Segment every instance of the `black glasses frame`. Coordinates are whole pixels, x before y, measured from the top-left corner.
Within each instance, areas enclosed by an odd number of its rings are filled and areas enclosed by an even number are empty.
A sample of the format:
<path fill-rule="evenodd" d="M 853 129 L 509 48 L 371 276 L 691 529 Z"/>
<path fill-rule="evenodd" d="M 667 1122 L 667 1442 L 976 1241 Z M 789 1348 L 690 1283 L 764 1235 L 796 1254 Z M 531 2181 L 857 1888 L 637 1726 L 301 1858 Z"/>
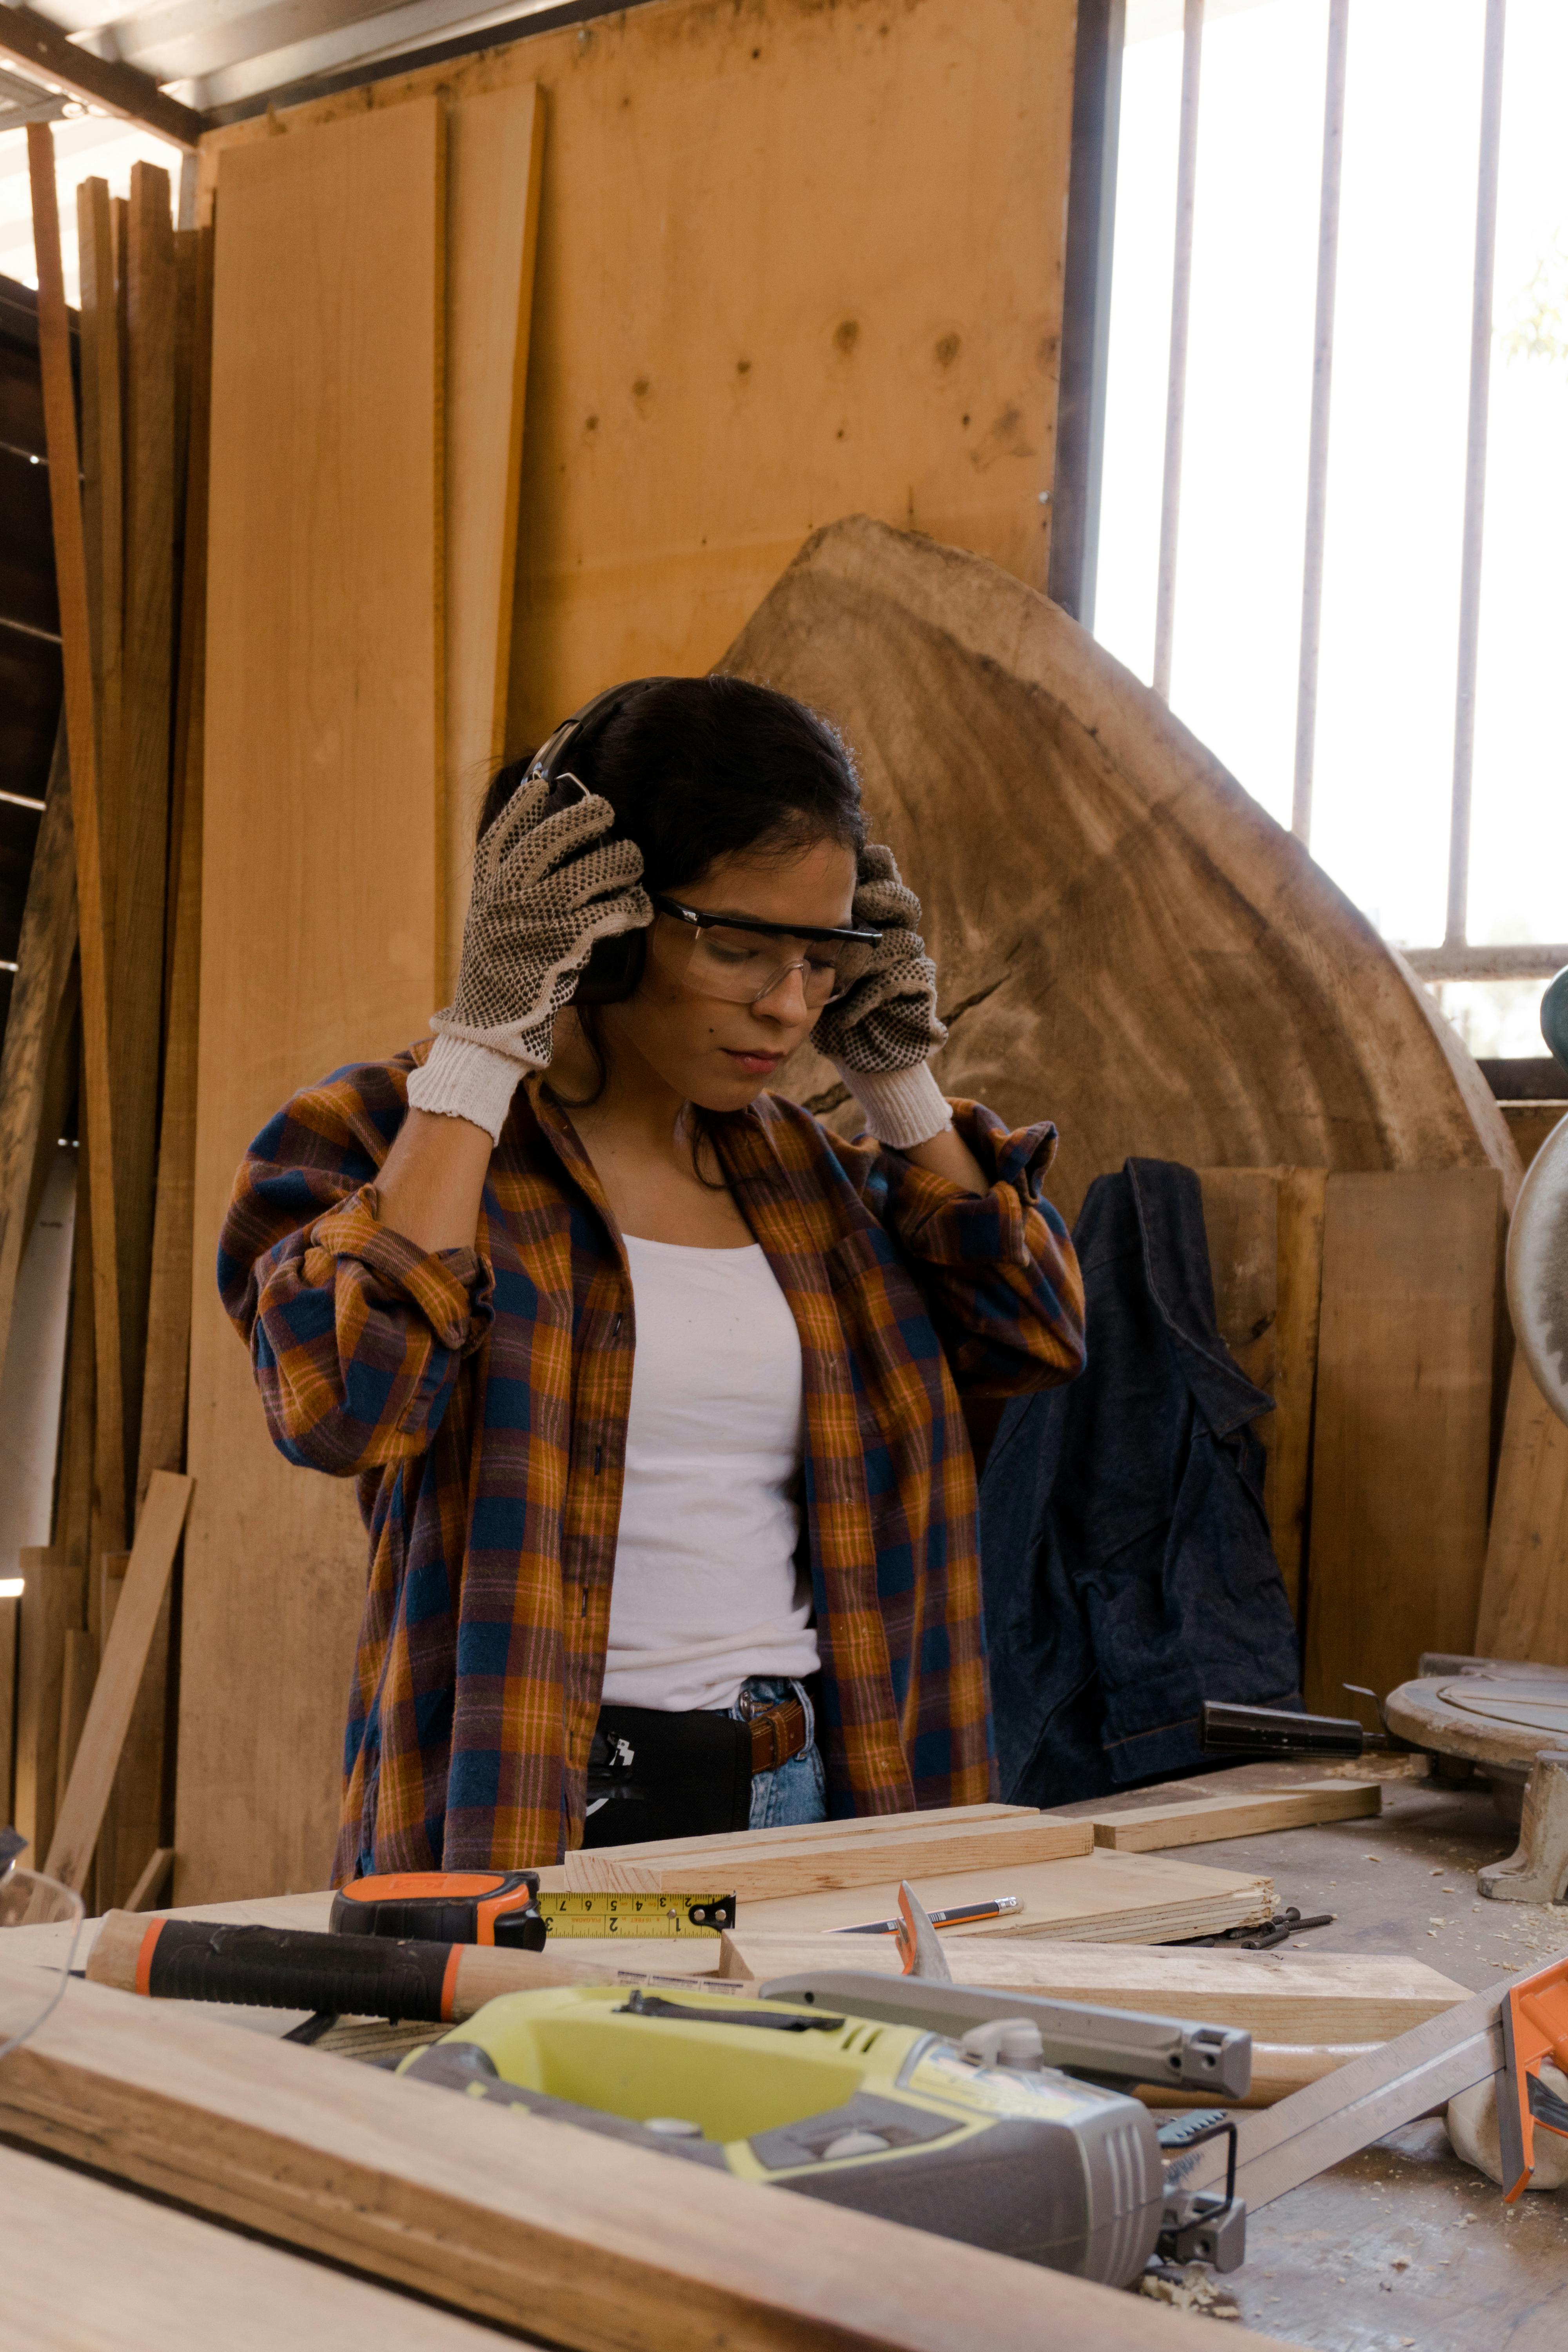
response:
<path fill-rule="evenodd" d="M 847 927 L 829 928 L 795 925 L 695 909 L 663 894 L 649 893 L 650 901 L 656 909 L 697 929 L 721 928 L 772 937 L 800 940 L 815 943 L 855 944 L 874 947 L 880 944 L 884 934 L 880 929 Z"/>

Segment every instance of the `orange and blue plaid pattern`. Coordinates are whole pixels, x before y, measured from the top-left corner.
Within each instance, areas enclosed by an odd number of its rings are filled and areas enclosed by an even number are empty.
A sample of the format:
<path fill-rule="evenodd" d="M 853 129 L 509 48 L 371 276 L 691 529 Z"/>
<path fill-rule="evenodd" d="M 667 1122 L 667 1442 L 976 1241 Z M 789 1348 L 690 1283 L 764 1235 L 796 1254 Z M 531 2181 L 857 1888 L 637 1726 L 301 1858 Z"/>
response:
<path fill-rule="evenodd" d="M 633 1297 L 625 1253 L 591 1161 L 545 1081 L 522 1086 L 489 1170 L 476 1247 L 428 1255 L 379 1223 L 374 1179 L 406 1114 L 405 1079 L 429 1048 L 426 1042 L 390 1061 L 349 1066 L 297 1096 L 255 1139 L 240 1170 L 220 1243 L 218 1278 L 227 1309 L 247 1343 L 273 1440 L 290 1461 L 358 1480 L 371 1567 L 346 1728 L 344 1808 L 334 1873 L 548 1864 L 582 1839 L 587 1758 L 602 1687 L 633 1360 Z M 822 1669 L 819 1731 L 835 1817 L 983 1801 L 994 1785 L 973 1462 L 960 1397 L 1000 1396 L 1070 1379 L 1083 1363 L 1082 1278 L 1062 1221 L 1038 1190 L 1056 1142 L 1048 1124 L 1011 1133 L 984 1107 L 954 1105 L 956 1124 L 992 1181 L 978 1198 L 868 1139 L 847 1144 L 795 1105 L 765 1095 L 750 1110 L 713 1123 L 726 1178 L 795 1314 L 803 1344 L 805 1394 L 804 1497 Z"/>

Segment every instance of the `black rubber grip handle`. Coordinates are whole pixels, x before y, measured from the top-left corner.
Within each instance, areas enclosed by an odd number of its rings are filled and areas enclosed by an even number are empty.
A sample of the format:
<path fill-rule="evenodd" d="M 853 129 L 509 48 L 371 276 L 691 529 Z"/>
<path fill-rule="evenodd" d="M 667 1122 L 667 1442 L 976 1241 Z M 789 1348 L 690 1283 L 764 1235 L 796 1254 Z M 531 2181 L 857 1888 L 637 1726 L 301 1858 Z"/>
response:
<path fill-rule="evenodd" d="M 170 1918 L 162 1923 L 139 1973 L 151 1996 L 430 2021 L 444 2020 L 443 1993 L 454 1958 L 454 1947 L 437 1943 L 341 1936 L 253 1925 L 223 1925 Z"/>

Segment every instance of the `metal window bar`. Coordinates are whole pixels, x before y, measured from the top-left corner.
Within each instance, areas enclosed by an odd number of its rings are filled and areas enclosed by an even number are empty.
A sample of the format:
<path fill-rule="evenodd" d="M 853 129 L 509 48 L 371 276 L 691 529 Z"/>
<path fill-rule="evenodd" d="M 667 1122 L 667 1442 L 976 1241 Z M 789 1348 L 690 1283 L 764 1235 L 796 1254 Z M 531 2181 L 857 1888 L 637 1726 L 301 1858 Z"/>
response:
<path fill-rule="evenodd" d="M 1303 845 L 1310 845 L 1321 635 L 1329 443 L 1342 175 L 1349 0 L 1331 0 L 1325 68 L 1325 92 L 1315 317 L 1292 808 L 1292 832 Z"/>
<path fill-rule="evenodd" d="M 1060 375 L 1047 593 L 1088 629 L 1093 629 L 1102 480 L 1122 60 L 1127 0 L 1079 0 L 1074 75 L 1072 147 L 1067 230 Z"/>
<path fill-rule="evenodd" d="M 1472 317 L 1447 918 L 1445 946 L 1452 950 L 1467 941 L 1477 670 L 1484 522 L 1506 0 L 1487 0 L 1478 170 Z"/>
<path fill-rule="evenodd" d="M 1205 0 L 1184 0 L 1183 62 L 1167 397 L 1152 673 L 1152 689 L 1168 703 L 1170 696 L 1174 618 L 1182 458 L 1184 417 Z"/>

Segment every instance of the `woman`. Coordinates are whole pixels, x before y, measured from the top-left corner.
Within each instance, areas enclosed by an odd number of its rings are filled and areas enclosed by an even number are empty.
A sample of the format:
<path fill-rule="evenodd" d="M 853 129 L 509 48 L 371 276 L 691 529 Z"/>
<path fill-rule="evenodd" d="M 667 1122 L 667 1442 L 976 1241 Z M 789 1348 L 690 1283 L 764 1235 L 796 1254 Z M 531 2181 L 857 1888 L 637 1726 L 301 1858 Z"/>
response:
<path fill-rule="evenodd" d="M 959 1396 L 999 1396 L 1071 1377 L 1082 1362 L 1080 1276 L 1062 1223 L 1037 1189 L 1055 1146 L 1048 1125 L 1009 1135 L 984 1108 L 945 1102 L 925 1064 L 943 1037 L 914 900 L 884 848 L 868 847 L 853 763 L 831 729 L 782 694 L 726 678 L 642 680 L 602 697 L 492 787 L 482 818 L 456 999 L 425 1040 L 388 1062 L 351 1066 L 295 1098 L 250 1147 L 225 1227 L 218 1270 L 226 1304 L 249 1346 L 273 1438 L 290 1460 L 359 1480 L 372 1560 L 347 1734 L 338 1878 L 368 1871 L 540 1864 L 570 1846 L 984 1800 L 992 1771 L 972 1462 Z M 851 1145 L 765 1087 L 781 1061 L 812 1034 L 865 1112 L 870 1136 Z"/>

